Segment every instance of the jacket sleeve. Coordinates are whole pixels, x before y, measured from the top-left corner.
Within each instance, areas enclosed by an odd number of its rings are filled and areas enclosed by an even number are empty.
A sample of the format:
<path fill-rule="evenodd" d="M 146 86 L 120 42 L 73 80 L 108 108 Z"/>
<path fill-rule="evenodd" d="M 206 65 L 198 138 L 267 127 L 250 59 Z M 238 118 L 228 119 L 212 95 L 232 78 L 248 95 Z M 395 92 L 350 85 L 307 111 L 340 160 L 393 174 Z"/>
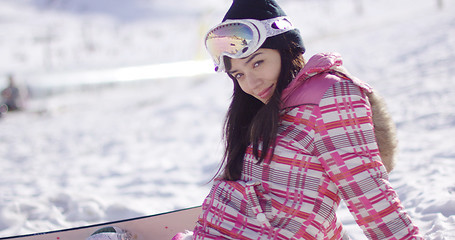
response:
<path fill-rule="evenodd" d="M 413 225 L 410 218 L 404 210 L 395 191 L 391 188 L 386 170 L 381 161 L 375 137 L 370 108 L 367 97 L 360 88 L 349 81 L 342 81 L 336 83 L 327 90 L 320 102 L 317 115 L 315 142 L 315 153 L 327 173 L 338 188 L 339 194 L 344 200 L 357 223 L 369 239 L 421 239 L 418 228 Z"/>

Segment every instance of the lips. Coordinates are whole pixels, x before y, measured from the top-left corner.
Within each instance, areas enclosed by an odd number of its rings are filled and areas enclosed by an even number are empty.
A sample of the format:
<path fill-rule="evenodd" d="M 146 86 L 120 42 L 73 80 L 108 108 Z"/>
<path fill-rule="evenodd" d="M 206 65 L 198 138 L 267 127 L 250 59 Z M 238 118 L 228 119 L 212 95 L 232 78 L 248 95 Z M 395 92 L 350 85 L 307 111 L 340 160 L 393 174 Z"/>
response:
<path fill-rule="evenodd" d="M 273 83 L 270 87 L 260 92 L 258 95 L 261 99 L 267 99 L 267 97 L 271 95 L 271 92 L 273 88 L 274 84 Z"/>

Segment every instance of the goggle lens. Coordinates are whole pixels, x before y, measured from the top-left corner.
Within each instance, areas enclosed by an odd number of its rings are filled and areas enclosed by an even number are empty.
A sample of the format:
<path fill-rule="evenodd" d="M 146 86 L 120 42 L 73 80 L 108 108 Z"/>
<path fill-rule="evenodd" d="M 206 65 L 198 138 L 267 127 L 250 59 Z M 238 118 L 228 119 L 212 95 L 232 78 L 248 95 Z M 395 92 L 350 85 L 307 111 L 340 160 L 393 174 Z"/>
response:
<path fill-rule="evenodd" d="M 221 60 L 220 58 L 222 54 L 225 54 L 233 56 L 240 55 L 247 51 L 253 38 L 253 33 L 252 29 L 248 26 L 244 24 L 240 23 L 233 23 L 229 24 L 223 25 L 214 29 L 207 35 L 206 40 L 206 45 L 207 49 L 210 53 L 218 66 Z"/>

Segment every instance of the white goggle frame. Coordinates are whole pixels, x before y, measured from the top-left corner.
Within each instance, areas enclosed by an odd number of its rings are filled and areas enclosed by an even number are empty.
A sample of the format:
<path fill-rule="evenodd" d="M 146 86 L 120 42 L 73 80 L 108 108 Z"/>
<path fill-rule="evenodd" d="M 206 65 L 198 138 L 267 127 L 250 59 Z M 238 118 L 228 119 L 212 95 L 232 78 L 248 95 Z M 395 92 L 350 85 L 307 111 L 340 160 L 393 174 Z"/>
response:
<path fill-rule="evenodd" d="M 217 25 L 208 31 L 205 38 L 205 46 L 214 61 L 215 67 L 215 71 L 220 72 L 225 70 L 223 58 L 226 56 L 232 58 L 242 58 L 247 57 L 259 49 L 268 37 L 272 37 L 286 32 L 295 29 L 288 17 L 283 16 L 264 20 L 246 19 L 227 20 Z M 251 32 L 245 32 L 233 31 L 237 33 L 229 34 L 220 34 L 223 33 L 229 33 L 229 28 L 234 28 L 238 29 L 242 26 L 242 30 L 248 30 Z M 238 36 L 234 34 L 238 33 L 245 35 L 243 36 Z"/>

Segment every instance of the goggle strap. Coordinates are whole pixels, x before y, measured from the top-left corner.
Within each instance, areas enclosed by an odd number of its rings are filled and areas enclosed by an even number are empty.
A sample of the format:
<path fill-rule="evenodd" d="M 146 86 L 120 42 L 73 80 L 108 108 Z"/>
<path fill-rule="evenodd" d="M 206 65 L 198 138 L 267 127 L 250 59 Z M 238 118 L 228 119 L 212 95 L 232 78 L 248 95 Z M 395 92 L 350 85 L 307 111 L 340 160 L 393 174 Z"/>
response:
<path fill-rule="evenodd" d="M 290 20 L 286 17 L 277 17 L 275 18 L 258 21 L 265 27 L 267 33 L 267 37 L 272 37 L 291 30 L 295 29 Z"/>

